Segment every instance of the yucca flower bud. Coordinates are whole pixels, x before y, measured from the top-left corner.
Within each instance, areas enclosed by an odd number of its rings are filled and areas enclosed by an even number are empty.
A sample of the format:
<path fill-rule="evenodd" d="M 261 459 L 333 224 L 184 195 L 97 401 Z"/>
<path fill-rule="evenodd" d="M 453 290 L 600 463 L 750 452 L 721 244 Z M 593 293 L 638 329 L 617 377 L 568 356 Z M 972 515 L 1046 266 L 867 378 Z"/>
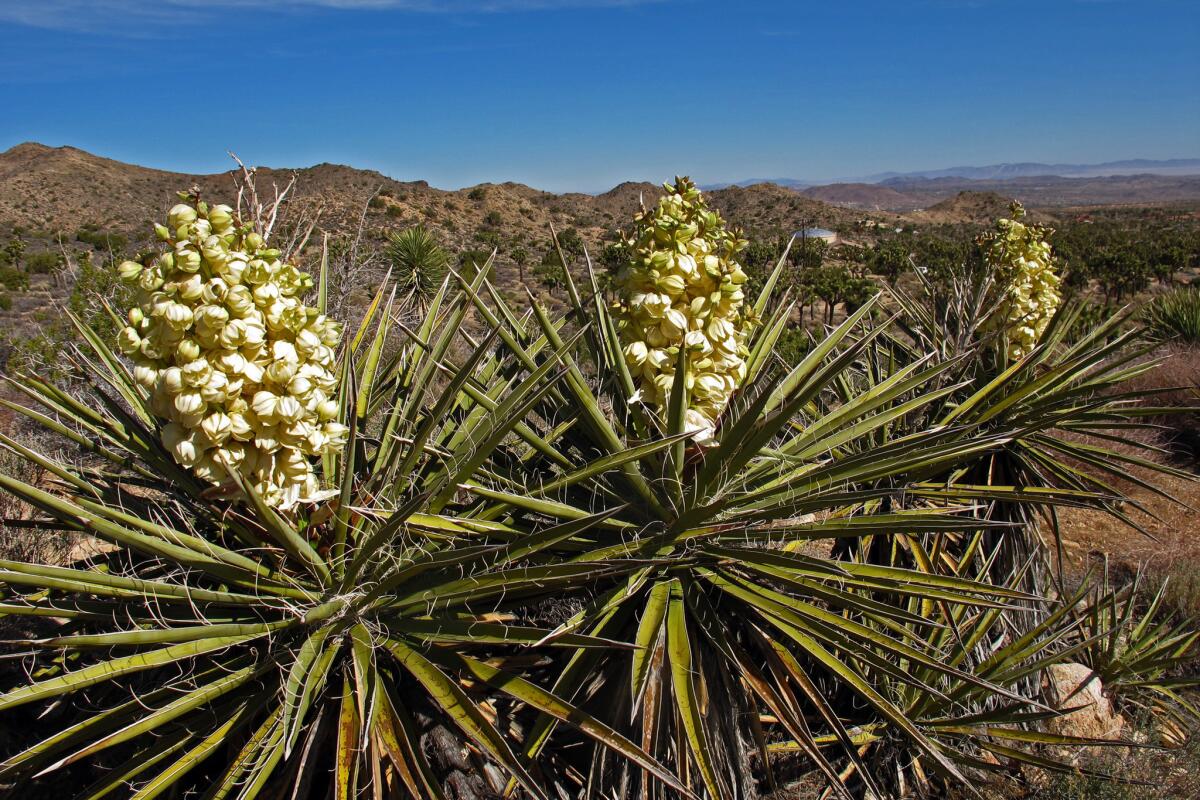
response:
<path fill-rule="evenodd" d="M 127 282 L 131 282 L 135 281 L 144 269 L 143 265 L 137 262 L 128 260 L 120 263 L 117 269 L 119 278 L 123 281 Z"/>
<path fill-rule="evenodd" d="M 686 351 L 688 361 L 687 384 L 691 393 L 685 422 L 701 444 L 710 441 L 718 416 L 745 375 L 746 339 L 753 321 L 743 306 L 746 275 L 736 259 L 748 243 L 726 228 L 719 214 L 709 210 L 701 193 L 688 178 L 677 178 L 676 183 L 665 185 L 666 193 L 654 209 L 643 208 L 635 218 L 634 231 L 622 242 L 629 259 L 616 278 L 620 297 L 615 310 L 627 360 L 643 401 L 665 415 L 680 347 Z"/>
<path fill-rule="evenodd" d="M 202 397 L 207 404 L 211 405 L 224 403 L 228 398 L 231 390 L 240 391 L 241 384 L 232 384 L 224 374 L 216 370 L 210 370 L 207 381 L 199 387 Z"/>
<path fill-rule="evenodd" d="M 164 284 L 163 273 L 157 268 L 151 268 L 142 271 L 137 280 L 137 284 L 141 290 L 147 293 L 157 291 Z"/>
<path fill-rule="evenodd" d="M 181 368 L 172 366 L 164 369 L 160 372 L 159 388 L 173 396 L 181 392 L 184 386 L 183 374 Z"/>
<path fill-rule="evenodd" d="M 131 355 L 139 351 L 141 343 L 141 338 L 136 330 L 132 327 L 125 327 L 119 332 L 117 341 L 118 349 L 123 353 L 127 355 Z"/>
<path fill-rule="evenodd" d="M 175 356 L 177 363 L 188 363 L 199 359 L 201 354 L 201 348 L 198 342 L 192 338 L 183 338 L 176 347 Z"/>
<path fill-rule="evenodd" d="M 333 422 L 329 422 L 324 425 L 322 430 L 328 439 L 331 446 L 338 448 L 345 446 L 349 431 L 348 427 L 340 423 Z"/>
<path fill-rule="evenodd" d="M 330 398 L 317 404 L 316 412 L 319 419 L 323 421 L 328 421 L 332 420 L 337 416 L 340 409 L 338 403 Z"/>
<path fill-rule="evenodd" d="M 305 410 L 301 404 L 296 398 L 289 395 L 284 395 L 279 398 L 276 404 L 275 414 L 280 421 L 294 422 L 300 419 L 304 416 Z"/>
<path fill-rule="evenodd" d="M 213 450 L 213 459 L 218 463 L 222 464 L 231 468 L 235 468 L 244 463 L 246 455 L 246 450 L 244 446 L 237 442 L 227 441 L 224 445 Z"/>
<path fill-rule="evenodd" d="M 183 225 L 190 223 L 196 220 L 198 215 L 197 210 L 193 207 L 185 203 L 180 203 L 171 208 L 168 214 L 168 225 L 172 228 L 178 228 Z"/>
<path fill-rule="evenodd" d="M 139 363 L 133 367 L 133 376 L 138 385 L 148 390 L 153 388 L 158 381 L 159 371 L 150 365 Z"/>
<path fill-rule="evenodd" d="M 345 430 L 333 422 L 341 407 L 328 397 L 337 390 L 333 349 L 341 341 L 341 328 L 298 299 L 313 286 L 312 278 L 287 262 L 257 234 L 239 225 L 230 206 L 180 203 L 171 209 L 166 225 L 157 225 L 156 234 L 172 248 L 158 255 L 149 268 L 131 260 L 116 267 L 120 278 L 140 289 L 137 305 L 127 311 L 129 326 L 118 333 L 117 347 L 134 359 L 133 375 L 137 384 L 148 391 L 151 410 L 164 421 L 161 440 L 178 462 L 203 480 L 216 483 L 226 481 L 226 468 L 239 470 L 270 502 L 285 510 L 320 489 L 309 459 L 344 445 Z"/>
<path fill-rule="evenodd" d="M 224 232 L 233 227 L 234 221 L 232 208 L 227 205 L 216 205 L 211 208 L 208 213 L 208 220 L 216 232 Z"/>
<path fill-rule="evenodd" d="M 204 410 L 206 405 L 201 395 L 198 391 L 184 391 L 175 396 L 174 401 L 174 406 L 177 412 L 181 415 L 192 415 L 200 412 Z"/>
<path fill-rule="evenodd" d="M 204 243 L 211 234 L 211 227 L 209 223 L 206 219 L 198 219 L 192 223 L 188 227 L 189 238 L 194 242 Z"/>
<path fill-rule="evenodd" d="M 1020 359 L 1029 353 L 1038 343 L 1061 303 L 1059 288 L 1060 279 L 1054 267 L 1051 244 L 1045 238 L 1054 232 L 1046 227 L 1022 222 L 1025 212 L 1021 204 L 1013 202 L 1011 219 L 998 220 L 996 231 L 980 237 L 979 242 L 983 246 L 985 261 L 994 272 L 997 288 L 994 306 L 985 323 L 985 329 L 1001 332 L 1009 359 Z"/>
<path fill-rule="evenodd" d="M 175 268 L 184 272 L 193 273 L 200 269 L 202 262 L 202 258 L 201 253 L 188 243 L 182 243 L 176 250 L 173 260 Z"/>

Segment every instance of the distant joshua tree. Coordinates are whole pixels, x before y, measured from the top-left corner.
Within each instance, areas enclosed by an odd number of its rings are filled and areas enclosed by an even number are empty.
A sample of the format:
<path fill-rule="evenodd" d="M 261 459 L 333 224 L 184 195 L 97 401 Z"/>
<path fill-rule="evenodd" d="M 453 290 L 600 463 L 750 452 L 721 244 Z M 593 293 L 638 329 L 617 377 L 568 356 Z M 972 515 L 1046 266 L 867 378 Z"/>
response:
<path fill-rule="evenodd" d="M 528 261 L 529 253 L 522 247 L 519 246 L 512 249 L 510 253 L 510 257 L 518 267 L 520 281 L 524 286 L 526 281 L 525 276 L 525 266 Z"/>

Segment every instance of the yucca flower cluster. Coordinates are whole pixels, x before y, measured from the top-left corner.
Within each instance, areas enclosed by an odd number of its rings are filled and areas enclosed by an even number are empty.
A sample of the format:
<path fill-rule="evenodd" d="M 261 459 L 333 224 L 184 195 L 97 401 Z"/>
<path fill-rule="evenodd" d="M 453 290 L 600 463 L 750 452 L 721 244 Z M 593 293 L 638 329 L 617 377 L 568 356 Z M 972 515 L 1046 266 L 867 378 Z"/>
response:
<path fill-rule="evenodd" d="M 748 243 L 726 227 L 719 214 L 709 209 L 700 191 L 689 178 L 677 178 L 653 209 L 643 209 L 635 218 L 635 228 L 623 243 L 630 259 L 616 278 L 619 299 L 616 310 L 625 359 L 638 385 L 640 400 L 664 413 L 673 387 L 681 348 L 686 351 L 688 399 L 686 429 L 697 433 L 696 441 L 709 440 L 719 414 L 746 375 L 746 340 L 752 323 L 744 306 L 744 285 L 747 277 L 737 259 Z"/>
<path fill-rule="evenodd" d="M 170 248 L 145 264 L 129 260 L 119 265 L 120 278 L 138 288 L 137 304 L 128 310 L 128 326 L 119 332 L 118 348 L 133 360 L 135 381 L 151 393 L 151 408 L 163 420 L 162 441 L 178 462 L 206 481 L 219 485 L 229 480 L 226 468 L 239 470 L 270 505 L 284 510 L 316 497 L 320 486 L 313 470 L 312 458 L 343 446 L 347 429 L 338 422 L 337 381 L 333 370 L 341 326 L 302 302 L 301 296 L 314 285 L 311 277 L 280 257 L 251 226 L 239 225 L 230 206 L 181 203 L 170 209 L 167 226 L 156 225 L 157 236 Z"/>
<path fill-rule="evenodd" d="M 1022 223 L 1025 211 L 1019 203 L 1013 202 L 1011 219 L 1000 219 L 997 223 L 997 230 L 981 237 L 986 262 L 997 272 L 1001 293 L 991 319 L 992 329 L 1004 331 L 1009 359 L 1021 359 L 1035 347 L 1061 303 L 1059 288 L 1060 278 L 1055 269 L 1050 243 L 1045 239 L 1053 232 L 1047 227 Z"/>

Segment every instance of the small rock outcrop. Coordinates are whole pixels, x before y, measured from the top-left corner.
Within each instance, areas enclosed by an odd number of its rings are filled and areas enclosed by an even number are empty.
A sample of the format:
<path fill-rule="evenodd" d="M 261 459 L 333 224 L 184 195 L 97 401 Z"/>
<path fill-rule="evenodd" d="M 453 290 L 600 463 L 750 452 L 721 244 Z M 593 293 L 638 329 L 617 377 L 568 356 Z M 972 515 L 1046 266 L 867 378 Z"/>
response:
<path fill-rule="evenodd" d="M 1055 734 L 1080 737 L 1108 739 L 1119 738 L 1124 730 L 1124 722 L 1108 698 L 1104 696 L 1101 682 L 1086 665 L 1076 663 L 1052 665 L 1046 672 L 1045 700 L 1049 706 L 1058 710 L 1073 708 L 1078 709 L 1062 716 L 1049 719 L 1046 723 L 1047 731 Z"/>

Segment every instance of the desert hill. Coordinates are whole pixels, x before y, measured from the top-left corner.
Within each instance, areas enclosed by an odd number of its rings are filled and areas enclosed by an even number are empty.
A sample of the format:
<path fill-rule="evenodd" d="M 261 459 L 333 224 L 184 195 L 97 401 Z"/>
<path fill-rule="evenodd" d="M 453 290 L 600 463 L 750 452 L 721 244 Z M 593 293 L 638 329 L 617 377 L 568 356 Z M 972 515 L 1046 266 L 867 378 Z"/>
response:
<path fill-rule="evenodd" d="M 372 171 L 330 163 L 296 169 L 263 168 L 258 171 L 260 191 L 274 184 L 282 187 L 295 175 L 294 204 L 320 214 L 321 227 L 338 233 L 356 229 L 365 212 L 368 235 L 381 236 L 385 231 L 423 223 L 455 249 L 478 247 L 480 231 L 492 231 L 526 246 L 544 246 L 550 223 L 559 229 L 575 227 L 588 244 L 597 244 L 615 229 L 627 225 L 641 198 L 652 204 L 662 189 L 651 183 L 624 183 L 600 195 L 549 193 L 518 183 L 487 184 L 450 191 L 433 188 L 423 181 L 401 182 Z M 206 175 L 183 174 L 118 162 L 74 148 L 25 143 L 0 154 L 0 226 L 38 233 L 50 240 L 88 226 L 125 235 L 136 242 L 173 203 L 175 192 L 196 187 L 209 200 L 232 202 L 235 171 Z M 832 227 L 852 225 L 859 215 L 775 186 L 762 184 L 747 188 L 734 187 L 710 193 L 710 199 L 733 223 L 748 227 L 790 230 L 812 223 Z"/>
<path fill-rule="evenodd" d="M 937 224 L 976 224 L 985 225 L 996 219 L 1010 215 L 1011 199 L 992 191 L 963 191 L 952 197 L 934 204 L 928 208 L 911 213 L 909 217 L 922 222 Z M 1037 211 L 1032 212 L 1035 219 L 1041 216 Z"/>

